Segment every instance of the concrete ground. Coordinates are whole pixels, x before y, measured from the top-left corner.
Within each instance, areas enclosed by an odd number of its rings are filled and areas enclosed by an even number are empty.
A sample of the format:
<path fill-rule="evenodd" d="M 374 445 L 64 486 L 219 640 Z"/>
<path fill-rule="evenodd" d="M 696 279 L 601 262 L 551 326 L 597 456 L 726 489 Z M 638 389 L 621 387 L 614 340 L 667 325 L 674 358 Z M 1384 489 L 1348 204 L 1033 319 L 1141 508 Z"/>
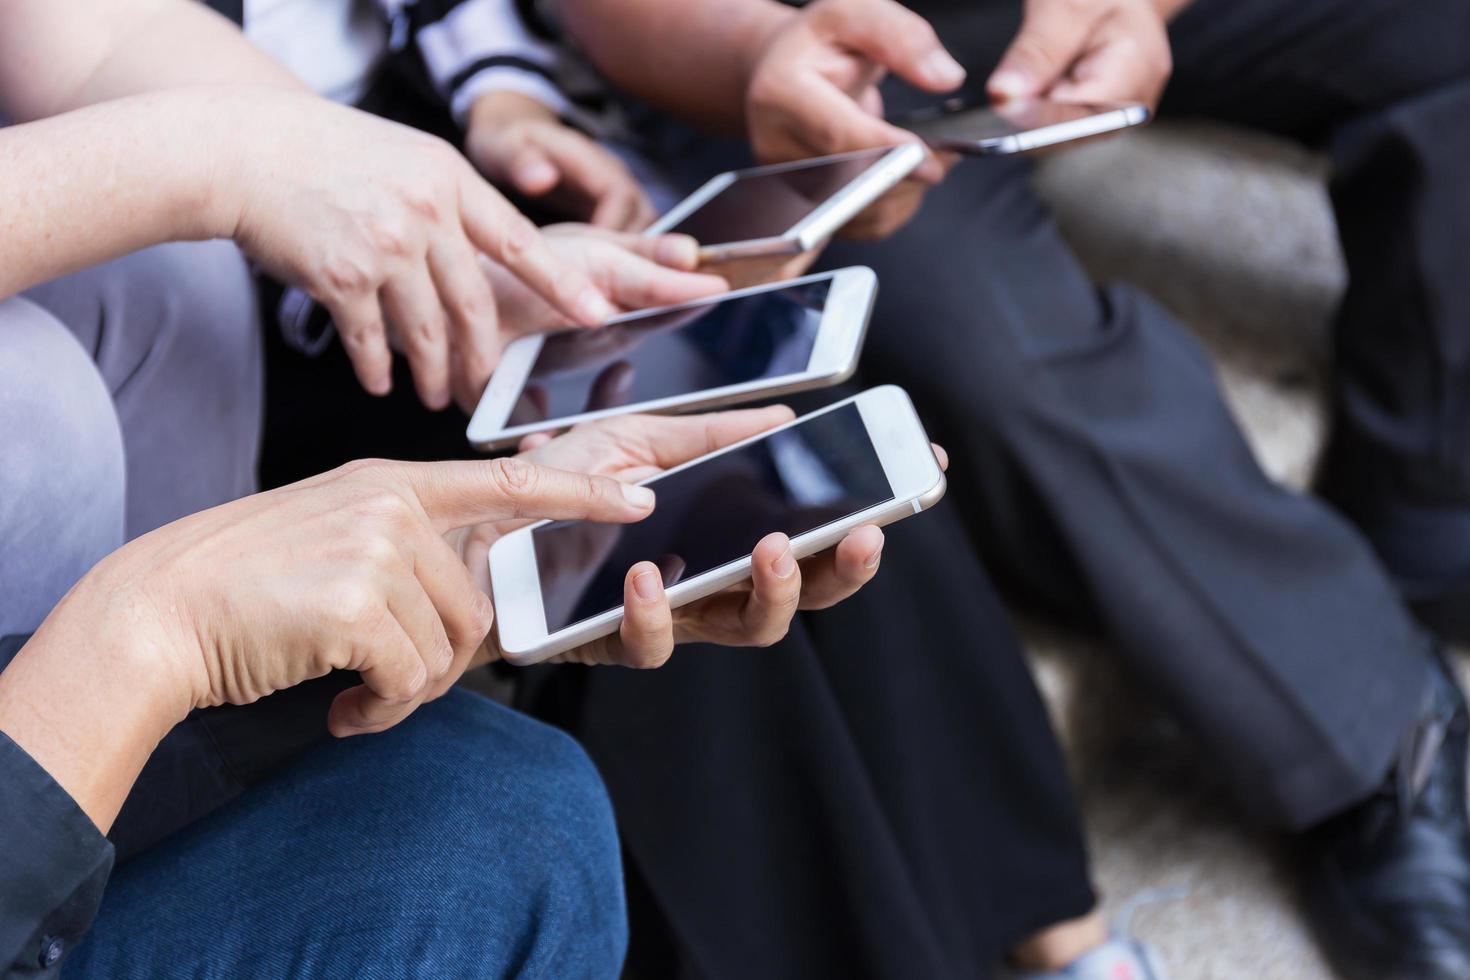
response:
<path fill-rule="evenodd" d="M 1176 312 L 1215 354 L 1228 399 L 1267 472 L 1299 488 L 1305 485 L 1322 442 L 1327 321 L 1345 280 L 1319 161 L 1287 146 L 1205 126 L 1163 126 L 1050 158 L 1042 166 L 1037 185 L 1055 207 L 1067 235 L 1098 278 L 1136 281 Z M 1204 761 L 1181 732 L 1146 701 L 1097 640 L 1063 633 L 1043 623 L 1025 623 L 1023 632 L 1072 762 L 1093 847 L 1096 874 L 1110 912 L 1116 915 L 1134 898 L 1154 898 L 1135 912 L 1132 929 L 1159 948 L 1175 980 L 1327 980 L 1332 977 L 1303 926 L 1293 895 L 1290 843 L 1246 828 L 1231 812 Z"/>

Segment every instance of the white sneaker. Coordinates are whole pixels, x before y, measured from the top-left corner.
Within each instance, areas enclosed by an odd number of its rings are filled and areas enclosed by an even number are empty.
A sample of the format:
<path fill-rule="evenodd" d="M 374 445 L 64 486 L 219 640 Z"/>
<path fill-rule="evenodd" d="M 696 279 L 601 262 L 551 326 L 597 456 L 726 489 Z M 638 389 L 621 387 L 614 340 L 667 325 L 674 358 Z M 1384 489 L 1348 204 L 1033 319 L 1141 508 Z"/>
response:
<path fill-rule="evenodd" d="M 1139 939 L 1125 935 L 1115 935 L 1104 944 L 1095 948 L 1062 969 L 1054 971 L 1034 972 L 1019 971 L 1012 968 L 1008 976 L 1012 980 L 1167 980 L 1157 954 Z"/>

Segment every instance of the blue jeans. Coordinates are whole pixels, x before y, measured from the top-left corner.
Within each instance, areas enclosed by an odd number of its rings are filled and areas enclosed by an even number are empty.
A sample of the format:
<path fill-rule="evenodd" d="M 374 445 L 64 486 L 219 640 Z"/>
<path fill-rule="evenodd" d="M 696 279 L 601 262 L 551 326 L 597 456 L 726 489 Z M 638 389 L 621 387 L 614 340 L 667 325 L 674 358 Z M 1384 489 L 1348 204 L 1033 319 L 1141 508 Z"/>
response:
<path fill-rule="evenodd" d="M 610 805 L 596 769 L 575 742 L 563 734 L 467 691 L 454 690 L 387 733 L 324 742 L 232 803 L 121 866 L 113 875 L 93 927 L 65 965 L 66 978 L 285 978 L 495 977 L 612 978 L 619 974 L 627 938 L 619 848 Z"/>

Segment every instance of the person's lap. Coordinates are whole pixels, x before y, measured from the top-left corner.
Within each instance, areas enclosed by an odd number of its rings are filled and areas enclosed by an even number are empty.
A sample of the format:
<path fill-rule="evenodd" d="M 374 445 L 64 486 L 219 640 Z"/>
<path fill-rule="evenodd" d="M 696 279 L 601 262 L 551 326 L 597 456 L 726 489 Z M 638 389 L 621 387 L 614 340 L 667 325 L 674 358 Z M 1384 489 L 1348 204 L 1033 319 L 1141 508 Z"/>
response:
<path fill-rule="evenodd" d="M 616 975 L 626 939 L 617 842 L 606 794 L 589 759 L 568 737 L 474 694 L 455 690 L 386 733 L 323 743 L 240 799 L 116 869 L 92 930 L 67 963 L 65 977 L 484 977 L 541 976 L 601 978 Z"/>

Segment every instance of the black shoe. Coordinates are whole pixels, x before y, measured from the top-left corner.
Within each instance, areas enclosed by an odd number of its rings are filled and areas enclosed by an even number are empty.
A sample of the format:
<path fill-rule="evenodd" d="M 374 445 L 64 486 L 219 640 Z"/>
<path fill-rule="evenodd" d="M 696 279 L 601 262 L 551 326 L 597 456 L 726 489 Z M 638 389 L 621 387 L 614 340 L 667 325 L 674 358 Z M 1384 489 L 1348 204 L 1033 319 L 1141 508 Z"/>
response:
<path fill-rule="evenodd" d="M 1376 795 L 1307 834 L 1306 911 L 1317 938 L 1338 972 L 1351 980 L 1470 980 L 1470 812 L 1467 808 L 1467 754 L 1470 750 L 1470 723 L 1464 697 L 1445 665 L 1431 691 L 1431 703 L 1406 740 L 1394 771 Z"/>

